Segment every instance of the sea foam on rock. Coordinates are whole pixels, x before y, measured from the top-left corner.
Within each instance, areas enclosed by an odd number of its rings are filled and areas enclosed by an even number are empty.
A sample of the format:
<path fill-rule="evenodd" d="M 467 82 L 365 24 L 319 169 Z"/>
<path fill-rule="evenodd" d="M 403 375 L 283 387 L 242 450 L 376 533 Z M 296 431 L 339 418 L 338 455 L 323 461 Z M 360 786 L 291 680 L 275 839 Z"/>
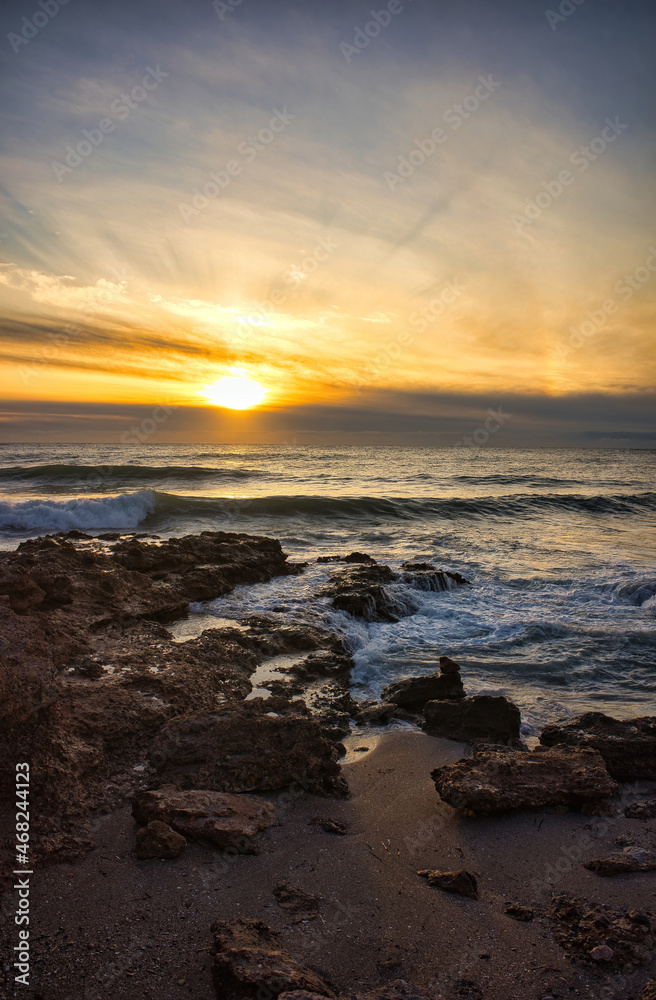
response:
<path fill-rule="evenodd" d="M 414 613 L 419 606 L 418 600 L 409 593 L 391 593 L 385 586 L 399 581 L 408 584 L 415 590 L 444 591 L 470 582 L 459 574 L 437 569 L 429 563 L 404 564 L 402 573 L 396 573 L 388 566 L 379 564 L 371 557 L 363 553 L 353 553 L 340 560 L 348 565 L 331 573 L 329 585 L 321 592 L 331 597 L 333 606 L 365 621 L 378 622 L 397 622 L 400 618 Z"/>

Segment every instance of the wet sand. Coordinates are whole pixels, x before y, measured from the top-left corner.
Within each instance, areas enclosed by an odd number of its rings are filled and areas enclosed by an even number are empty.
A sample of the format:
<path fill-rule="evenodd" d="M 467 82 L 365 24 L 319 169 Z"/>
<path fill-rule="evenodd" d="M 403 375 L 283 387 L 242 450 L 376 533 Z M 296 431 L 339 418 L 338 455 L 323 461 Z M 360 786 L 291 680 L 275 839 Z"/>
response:
<path fill-rule="evenodd" d="M 447 1000 L 480 997 L 486 1000 L 538 1000 L 568 997 L 636 999 L 651 971 L 644 966 L 625 978 L 572 964 L 554 940 L 549 920 L 539 914 L 532 922 L 520 923 L 504 915 L 506 903 L 521 903 L 544 913 L 555 891 L 624 908 L 656 908 L 656 874 L 602 878 L 584 869 L 581 862 L 619 849 L 614 840 L 622 834 L 645 848 L 655 845 L 656 820 L 589 817 L 573 813 L 533 813 L 482 819 L 465 818 L 440 801 L 430 778 L 430 769 L 468 754 L 467 746 L 396 726 L 385 732 L 357 733 L 345 740 L 349 751 L 343 769 L 353 795 L 343 801 L 306 795 L 301 789 L 271 797 L 278 805 L 282 823 L 261 835 L 259 855 L 228 857 L 209 845 L 193 843 L 174 861 L 138 861 L 133 853 L 135 825 L 127 806 L 100 820 L 92 834 L 98 848 L 75 862 L 45 866 L 33 876 L 35 915 L 32 987 L 9 988 L 6 996 L 35 1000 L 96 1000 L 151 997 L 166 1000 L 216 1000 L 211 978 L 211 922 L 241 916 L 258 918 L 282 932 L 286 948 L 298 960 L 319 970 L 339 992 L 355 986 L 373 989 L 400 977 Z M 418 869 L 466 869 L 478 879 L 479 900 L 470 900 L 429 887 Z M 278 906 L 272 891 L 281 881 L 320 898 L 319 917 L 294 924 L 289 913 Z M 331 835 L 310 822 L 316 815 L 341 820 L 349 828 L 346 836 Z M 639 785 L 642 796 L 653 795 L 654 782 Z M 623 786 L 633 796 L 637 786 Z"/>

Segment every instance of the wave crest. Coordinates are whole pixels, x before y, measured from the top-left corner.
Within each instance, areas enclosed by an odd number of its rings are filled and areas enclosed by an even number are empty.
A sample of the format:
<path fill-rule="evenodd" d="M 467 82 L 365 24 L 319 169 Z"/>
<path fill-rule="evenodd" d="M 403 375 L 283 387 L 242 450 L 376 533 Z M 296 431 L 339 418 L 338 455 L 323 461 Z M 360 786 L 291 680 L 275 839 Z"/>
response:
<path fill-rule="evenodd" d="M 76 499 L 65 501 L 32 500 L 16 503 L 0 502 L 0 531 L 11 534 L 60 532 L 75 529 L 86 531 L 133 530 L 156 509 L 156 498 L 153 491 L 147 490 L 135 494 L 93 499 Z"/>

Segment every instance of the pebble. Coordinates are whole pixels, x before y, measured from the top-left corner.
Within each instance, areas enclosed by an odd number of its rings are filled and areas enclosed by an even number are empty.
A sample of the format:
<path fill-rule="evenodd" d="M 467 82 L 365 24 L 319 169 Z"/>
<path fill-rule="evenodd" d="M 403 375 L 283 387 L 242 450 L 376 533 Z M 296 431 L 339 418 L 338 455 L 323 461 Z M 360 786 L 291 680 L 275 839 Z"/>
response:
<path fill-rule="evenodd" d="M 614 951 L 607 945 L 599 945 L 590 951 L 590 957 L 597 961 L 610 961 L 614 955 Z"/>

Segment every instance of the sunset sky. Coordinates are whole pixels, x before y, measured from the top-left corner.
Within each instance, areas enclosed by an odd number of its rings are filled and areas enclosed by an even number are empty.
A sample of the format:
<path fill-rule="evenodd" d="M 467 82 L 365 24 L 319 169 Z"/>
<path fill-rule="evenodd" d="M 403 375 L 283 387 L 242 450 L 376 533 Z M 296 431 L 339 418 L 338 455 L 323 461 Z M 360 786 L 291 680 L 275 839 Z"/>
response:
<path fill-rule="evenodd" d="M 655 9 L 648 3 L 566 0 L 546 15 L 545 0 L 441 3 L 419 0 L 287 4 L 264 0 L 114 3 L 5 3 L 2 13 L 3 107 L 0 242 L 2 440 L 115 441 L 159 407 L 172 408 L 152 441 L 274 441 L 452 444 L 500 407 L 512 416 L 493 444 L 656 446 L 654 336 L 656 293 L 656 231 L 653 190 Z M 235 370 L 267 389 L 262 403 L 241 412 L 211 405 L 206 388 Z"/>

